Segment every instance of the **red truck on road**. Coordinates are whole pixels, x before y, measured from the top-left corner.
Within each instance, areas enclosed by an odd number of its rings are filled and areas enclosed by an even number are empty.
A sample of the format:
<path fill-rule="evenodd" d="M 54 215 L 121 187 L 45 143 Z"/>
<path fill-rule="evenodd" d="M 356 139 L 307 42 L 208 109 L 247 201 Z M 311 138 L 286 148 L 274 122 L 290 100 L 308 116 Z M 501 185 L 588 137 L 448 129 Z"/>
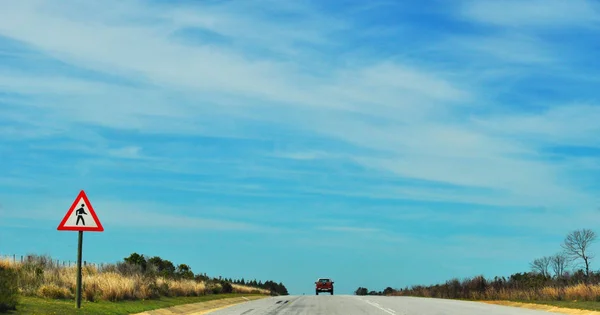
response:
<path fill-rule="evenodd" d="M 333 285 L 334 283 L 331 279 L 327 278 L 320 278 L 315 282 L 316 288 L 316 295 L 319 295 L 320 292 L 329 292 L 332 296 L 334 293 L 334 289 Z"/>

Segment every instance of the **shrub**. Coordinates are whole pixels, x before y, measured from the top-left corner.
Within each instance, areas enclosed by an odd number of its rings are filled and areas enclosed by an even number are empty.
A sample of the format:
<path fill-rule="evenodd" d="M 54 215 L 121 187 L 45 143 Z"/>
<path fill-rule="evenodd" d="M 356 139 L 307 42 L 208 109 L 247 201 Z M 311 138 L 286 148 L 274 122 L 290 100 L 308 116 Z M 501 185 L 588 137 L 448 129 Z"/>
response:
<path fill-rule="evenodd" d="M 135 276 L 143 274 L 144 270 L 144 268 L 142 265 L 138 264 L 126 263 L 120 262 L 116 264 L 116 268 L 121 275 L 131 277 L 131 276 Z"/>
<path fill-rule="evenodd" d="M 64 287 L 60 287 L 55 284 L 45 284 L 40 287 L 37 292 L 37 295 L 41 297 L 53 299 L 65 299 L 72 298 L 73 295 L 72 295 L 71 291 Z"/>
<path fill-rule="evenodd" d="M 141 299 L 154 299 L 159 298 L 161 294 L 160 292 L 160 288 L 156 281 L 156 279 L 147 279 L 142 285 L 137 292 L 137 297 Z"/>
<path fill-rule="evenodd" d="M 233 287 L 231 283 L 227 282 L 222 282 L 221 287 L 222 285 L 222 293 L 232 293 L 233 291 Z"/>
<path fill-rule="evenodd" d="M 98 268 L 92 265 L 83 266 L 82 270 L 83 282 L 82 298 L 91 302 L 100 300 L 115 301 L 159 298 L 163 296 L 197 296 L 222 293 L 253 293 L 268 294 L 269 290 L 265 288 L 255 288 L 231 283 L 231 279 L 227 280 L 211 279 L 205 274 L 199 274 L 194 277 L 189 266 L 181 264 L 177 270 L 179 275 L 161 276 L 161 273 L 169 274 L 176 269 L 170 261 L 157 258 L 149 259 L 144 273 L 142 265 L 142 255 L 132 255 L 131 263 L 125 262 L 103 265 Z M 16 299 L 10 300 L 9 296 L 12 291 L 4 287 L 12 282 L 13 288 L 16 293 L 26 296 L 35 296 L 54 299 L 65 299 L 74 297 L 76 289 L 76 267 L 61 266 L 50 258 L 45 256 L 29 255 L 22 263 L 5 260 L 0 260 L 0 267 L 2 271 L 0 275 L 0 304 L 2 309 L 16 307 Z"/>
<path fill-rule="evenodd" d="M 0 265 L 0 311 L 15 310 L 18 302 L 18 280 L 16 271 L 14 269 L 10 268 Z"/>
<path fill-rule="evenodd" d="M 213 294 L 218 294 L 222 293 L 222 286 L 218 283 L 210 282 L 212 283 L 208 283 L 207 286 L 208 291 Z"/>

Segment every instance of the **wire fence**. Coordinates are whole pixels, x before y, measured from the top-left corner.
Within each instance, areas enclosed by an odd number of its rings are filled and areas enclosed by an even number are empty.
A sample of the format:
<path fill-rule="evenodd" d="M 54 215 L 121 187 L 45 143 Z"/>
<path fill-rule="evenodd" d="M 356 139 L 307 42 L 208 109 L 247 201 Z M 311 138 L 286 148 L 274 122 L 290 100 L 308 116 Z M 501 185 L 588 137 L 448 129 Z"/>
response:
<path fill-rule="evenodd" d="M 16 264 L 17 263 L 24 263 L 31 260 L 32 257 L 41 257 L 39 256 L 28 255 L 8 254 L 0 254 L 0 260 L 6 260 L 11 261 Z M 69 267 L 76 266 L 78 262 L 74 261 L 66 260 L 53 259 L 46 257 L 50 266 L 57 267 Z M 92 266 L 98 268 L 102 268 L 110 264 L 106 263 L 101 263 L 89 262 L 84 260 L 82 262 L 82 266 Z"/>

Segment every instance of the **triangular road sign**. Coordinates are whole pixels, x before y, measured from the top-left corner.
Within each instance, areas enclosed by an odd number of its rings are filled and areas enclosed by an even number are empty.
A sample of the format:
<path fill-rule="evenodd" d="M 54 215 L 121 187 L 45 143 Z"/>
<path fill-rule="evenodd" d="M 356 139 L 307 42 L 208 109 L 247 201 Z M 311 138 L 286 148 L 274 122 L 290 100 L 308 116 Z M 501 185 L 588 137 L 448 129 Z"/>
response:
<path fill-rule="evenodd" d="M 84 191 L 82 190 L 75 200 L 60 224 L 57 229 L 63 231 L 93 231 L 100 232 L 104 231 L 103 227 L 98 218 L 91 204 Z"/>

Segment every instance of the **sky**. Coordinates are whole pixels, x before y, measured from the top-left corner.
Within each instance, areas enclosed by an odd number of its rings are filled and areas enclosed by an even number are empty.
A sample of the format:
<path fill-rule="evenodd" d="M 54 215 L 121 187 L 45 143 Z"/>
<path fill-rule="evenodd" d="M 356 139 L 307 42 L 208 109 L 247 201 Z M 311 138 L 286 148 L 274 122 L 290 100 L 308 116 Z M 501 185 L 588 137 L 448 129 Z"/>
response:
<path fill-rule="evenodd" d="M 312 294 L 316 277 L 332 277 L 340 294 L 350 294 L 360 286 L 375 290 L 441 282 L 480 274 L 490 278 L 528 270 L 532 259 L 557 253 L 566 233 L 578 228 L 596 228 L 600 210 L 600 75 L 600 3 L 582 0 L 433 1 L 279 0 L 129 1 L 98 1 L 3 1 L 0 13 L 0 255 L 47 254 L 62 260 L 76 260 L 77 233 L 55 230 L 80 190 L 84 189 L 106 231 L 84 233 L 84 260 L 99 263 L 117 262 L 135 252 L 191 265 L 193 272 L 225 277 L 282 281 L 292 294 Z M 600 269 L 600 262 L 592 262 L 592 269 Z"/>

